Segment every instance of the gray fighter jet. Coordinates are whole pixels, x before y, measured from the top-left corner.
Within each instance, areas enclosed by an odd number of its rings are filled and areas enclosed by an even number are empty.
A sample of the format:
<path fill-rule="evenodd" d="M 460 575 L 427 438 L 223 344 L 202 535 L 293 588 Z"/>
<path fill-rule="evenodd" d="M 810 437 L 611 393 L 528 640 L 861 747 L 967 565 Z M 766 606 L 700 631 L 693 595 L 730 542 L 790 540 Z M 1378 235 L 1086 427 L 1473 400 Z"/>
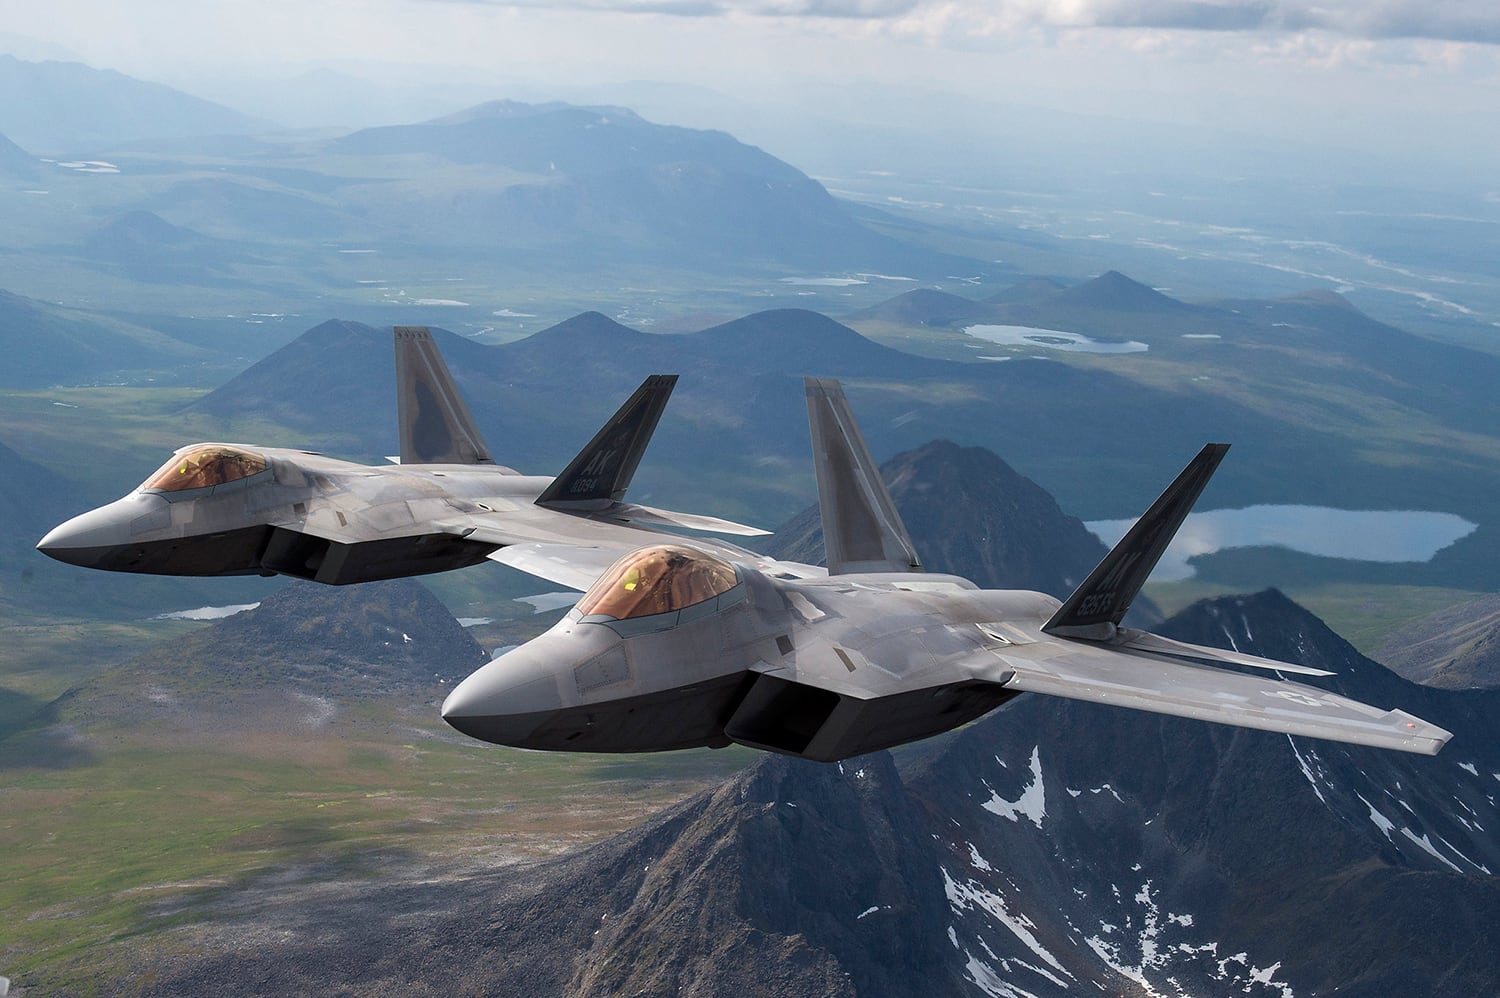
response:
<path fill-rule="evenodd" d="M 808 379 L 806 386 L 827 559 L 827 576 L 810 578 L 805 566 L 745 562 L 689 543 L 656 544 L 631 552 L 600 576 L 576 606 L 550 631 L 487 664 L 456 687 L 441 710 L 452 727 L 480 740 L 534 749 L 629 752 L 740 744 L 827 762 L 927 737 L 973 720 L 1025 691 L 1281 732 L 1432 754 L 1451 737 L 1447 731 L 1399 710 L 1384 710 L 1294 682 L 1211 666 L 1205 662 L 1319 676 L 1321 670 L 1181 642 L 1121 625 L 1123 616 L 1228 448 L 1208 444 L 1065 602 L 1039 592 L 982 590 L 964 578 L 922 573 L 921 564 L 836 381 Z"/>
<path fill-rule="evenodd" d="M 46 534 L 37 549 L 62 562 L 114 571 L 191 576 L 282 574 L 338 585 L 445 571 L 494 560 L 585 590 L 622 552 L 678 534 L 657 527 L 678 527 L 744 535 L 766 532 L 729 521 L 627 503 L 622 499 L 675 384 L 676 376 L 650 376 L 557 478 L 528 476 L 495 463 L 426 327 L 397 327 L 395 333 L 401 455 L 399 465 L 365 466 L 299 450 L 205 442 L 181 449 L 140 487 L 122 499 L 75 517 Z M 722 557 L 754 561 L 759 557 L 723 540 L 703 539 L 703 548 Z"/>

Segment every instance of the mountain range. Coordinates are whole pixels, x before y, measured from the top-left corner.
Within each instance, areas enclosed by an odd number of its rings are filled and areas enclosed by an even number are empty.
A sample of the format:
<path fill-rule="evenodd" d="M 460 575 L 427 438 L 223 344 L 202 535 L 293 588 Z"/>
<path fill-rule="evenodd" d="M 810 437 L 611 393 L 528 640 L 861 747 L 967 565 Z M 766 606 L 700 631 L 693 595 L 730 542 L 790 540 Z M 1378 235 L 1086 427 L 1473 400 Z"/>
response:
<path fill-rule="evenodd" d="M 255 604 L 229 608 L 232 613 L 211 626 L 161 644 L 108 669 L 69 691 L 1 735 L 0 761 L 14 769 L 78 766 L 110 751 L 120 732 L 156 727 L 180 739 L 319 729 L 336 720 L 346 725 L 362 703 L 397 699 L 434 711 L 450 687 L 489 658 L 446 609 L 422 584 L 405 578 L 345 589 L 292 580 Z"/>
<path fill-rule="evenodd" d="M 1435 613 L 1392 632 L 1375 652 L 1375 657 L 1409 680 L 1449 689 L 1500 688 L 1500 595 L 1489 594 Z"/>
<path fill-rule="evenodd" d="M 4 135 L 0 133 L 0 178 L 12 180 L 27 180 L 35 178 L 40 172 L 41 165 L 38 160 Z"/>
<path fill-rule="evenodd" d="M 67 308 L 0 290 L 0 350 L 8 360 L 0 372 L 0 388 L 10 389 L 43 387 L 56 384 L 86 384 L 103 380 L 118 380 L 133 372 L 184 367 L 214 356 L 207 350 L 132 322 L 96 312 Z"/>
<path fill-rule="evenodd" d="M 265 129 L 268 123 L 160 84 L 139 80 L 111 70 L 100 70 L 76 62 L 33 62 L 0 54 L 0 131 L 27 149 L 50 155 L 94 151 L 128 141 L 225 134 L 242 134 Z"/>
<path fill-rule="evenodd" d="M 777 520 L 803 507 L 794 476 L 806 474 L 801 375 L 837 375 L 847 382 L 875 454 L 888 454 L 939 436 L 1000 451 L 1088 520 L 1136 513 L 1207 438 L 1235 443 L 1208 504 L 1303 503 L 1351 509 L 1425 509 L 1436 490 L 1444 508 L 1480 526 L 1426 565 L 1311 562 L 1307 574 L 1486 587 L 1493 582 L 1500 462 L 1497 440 L 1479 424 L 1500 413 L 1491 385 L 1500 382 L 1500 359 L 1427 341 L 1376 322 L 1334 299 L 1244 302 L 1230 306 L 1181 304 L 1114 273 L 1074 289 L 1032 288 L 1029 321 L 1089 334 L 1107 328 L 1151 345 L 1126 361 L 1071 353 L 1067 364 L 1023 346 L 1005 363 L 918 356 L 883 345 L 821 314 L 793 309 L 758 313 L 693 334 L 647 334 L 589 312 L 512 343 L 485 348 L 448 335 L 441 338 L 482 428 L 507 442 L 500 459 L 529 472 L 559 467 L 647 373 L 685 371 L 642 472 L 641 484 L 717 504 L 725 515 Z M 368 455 L 390 453 L 394 420 L 385 332 L 344 321 L 320 326 L 202 398 L 194 410 L 224 418 L 265 415 L 307 434 L 340 432 L 340 449 Z M 971 323 L 980 311 L 1019 307 L 978 303 L 956 321 L 953 298 L 913 293 L 889 304 L 905 323 Z M 1174 330 L 1132 317 L 1149 305 L 1179 324 Z M 581 385 L 598 403 L 596 412 L 574 403 Z M 746 473 L 755 466 L 787 469 L 785 476 Z M 934 335 L 972 340 L 956 327 Z"/>
<path fill-rule="evenodd" d="M 66 498 L 75 488 L 60 476 L 20 454 L 0 440 L 0 525 L 0 577 L 5 591 L 14 592 L 23 590 L 31 578 L 35 568 L 35 542 L 58 522 L 68 508 Z"/>
<path fill-rule="evenodd" d="M 130 281 L 275 294 L 290 310 L 331 295 L 359 301 L 360 282 L 407 281 L 437 265 L 487 285 L 497 274 L 547 276 L 677 268 L 736 276 L 858 270 L 936 278 L 949 272 L 1004 271 L 877 231 L 804 172 L 723 132 L 655 124 L 624 108 L 491 101 L 426 121 L 364 129 L 329 138 L 278 135 L 275 126 L 165 87 L 72 63 L 35 63 L 0 56 L 0 133 L 30 152 L 73 156 L 74 160 L 42 165 L 17 149 L 0 148 L 0 172 L 9 175 L 45 168 L 51 197 L 32 198 L 21 233 L 67 234 L 25 248 Z M 98 217 L 127 220 L 125 234 L 98 228 Z M 378 260 L 341 258 L 342 248 L 380 254 Z M 129 175 L 131 183 L 103 183 L 96 172 Z"/>
<path fill-rule="evenodd" d="M 162 690 L 211 702 L 241 694 L 277 690 L 336 697 L 340 702 L 393 695 L 422 698 L 430 703 L 489 658 L 426 587 L 413 580 L 393 580 L 351 589 L 292 580 L 255 605 L 212 626 L 138 656 L 71 695 L 75 703 L 96 703 L 122 688 Z M 124 716 L 141 714 L 146 705 L 135 704 Z"/>

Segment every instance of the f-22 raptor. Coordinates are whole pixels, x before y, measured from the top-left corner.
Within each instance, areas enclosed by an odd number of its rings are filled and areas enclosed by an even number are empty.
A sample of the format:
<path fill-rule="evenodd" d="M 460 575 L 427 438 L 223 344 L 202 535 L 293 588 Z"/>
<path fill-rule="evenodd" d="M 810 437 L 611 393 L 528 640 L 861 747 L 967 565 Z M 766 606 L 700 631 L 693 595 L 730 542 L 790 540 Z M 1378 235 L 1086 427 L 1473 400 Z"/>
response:
<path fill-rule="evenodd" d="M 977 718 L 1024 692 L 1053 695 L 1223 723 L 1429 754 L 1440 751 L 1450 732 L 1399 710 L 1384 710 L 1295 682 L 1220 668 L 1206 663 L 1322 676 L 1322 670 L 1181 642 L 1122 625 L 1122 618 L 1228 448 L 1209 443 L 1065 602 L 1038 592 L 983 590 L 959 576 L 926 574 L 837 382 L 808 378 L 806 385 L 827 564 L 826 577 L 808 577 L 804 566 L 741 563 L 688 543 L 652 545 L 627 554 L 599 578 L 574 608 L 548 632 L 480 667 L 448 696 L 441 713 L 454 728 L 481 740 L 533 749 L 626 752 L 740 744 L 821 761 L 834 761 L 934 735 Z"/>
<path fill-rule="evenodd" d="M 307 451 L 223 443 L 200 443 L 181 449 L 136 490 L 117 501 L 79 515 L 52 530 L 37 544 L 40 551 L 60 561 L 104 570 L 187 576 L 281 574 L 338 585 L 446 571 L 495 560 L 579 589 L 587 588 L 619 554 L 656 539 L 679 536 L 660 527 L 679 527 L 742 535 L 765 534 L 763 530 L 708 516 L 681 513 L 625 502 L 624 496 L 677 379 L 675 375 L 649 376 L 557 478 L 525 475 L 495 463 L 427 327 L 395 328 L 400 450 L 399 464 L 369 467 Z M 705 548 L 726 557 L 755 560 L 757 555 L 722 540 L 704 539 Z"/>

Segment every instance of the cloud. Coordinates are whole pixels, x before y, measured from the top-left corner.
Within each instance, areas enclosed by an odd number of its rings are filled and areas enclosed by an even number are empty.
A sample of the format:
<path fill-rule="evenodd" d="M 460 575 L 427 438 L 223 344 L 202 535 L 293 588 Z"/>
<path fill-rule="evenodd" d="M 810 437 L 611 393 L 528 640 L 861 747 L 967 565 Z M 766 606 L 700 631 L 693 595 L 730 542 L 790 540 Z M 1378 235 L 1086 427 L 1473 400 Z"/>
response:
<path fill-rule="evenodd" d="M 495 6 L 683 16 L 861 20 L 911 27 L 915 23 L 941 23 L 987 35 L 1027 29 L 1149 29 L 1200 32 L 1247 32 L 1293 34 L 1315 31 L 1364 40 L 1420 39 L 1500 45 L 1500 5 L 1491 0 L 1193 0 L 467 0 L 473 3 Z"/>
<path fill-rule="evenodd" d="M 475 5 L 529 9 L 545 9 L 634 14 L 660 14 L 687 17 L 707 17 L 737 15 L 770 18 L 813 18 L 883 20 L 903 16 L 923 6 L 926 0 L 457 0 Z"/>

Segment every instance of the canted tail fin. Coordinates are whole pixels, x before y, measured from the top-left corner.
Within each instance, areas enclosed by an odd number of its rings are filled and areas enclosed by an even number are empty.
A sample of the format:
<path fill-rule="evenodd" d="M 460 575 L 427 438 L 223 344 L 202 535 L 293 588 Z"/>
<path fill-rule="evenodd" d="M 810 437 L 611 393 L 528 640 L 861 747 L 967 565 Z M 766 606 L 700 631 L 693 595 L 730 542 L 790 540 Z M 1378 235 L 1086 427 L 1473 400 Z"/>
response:
<path fill-rule="evenodd" d="M 868 572 L 923 572 L 921 561 L 874 462 L 838 380 L 832 379 L 804 378 L 828 573 L 832 575 Z"/>
<path fill-rule="evenodd" d="M 1107 640 L 1114 638 L 1121 620 L 1229 448 L 1229 444 L 1207 444 L 1043 627 L 1044 631 L 1066 637 Z"/>
<path fill-rule="evenodd" d="M 677 375 L 651 375 L 631 396 L 536 500 L 537 505 L 581 509 L 589 507 L 602 508 L 623 498 L 677 381 Z"/>
<path fill-rule="evenodd" d="M 405 464 L 488 464 L 494 461 L 427 327 L 417 326 L 398 326 L 394 328 L 400 441 L 400 463 Z"/>

